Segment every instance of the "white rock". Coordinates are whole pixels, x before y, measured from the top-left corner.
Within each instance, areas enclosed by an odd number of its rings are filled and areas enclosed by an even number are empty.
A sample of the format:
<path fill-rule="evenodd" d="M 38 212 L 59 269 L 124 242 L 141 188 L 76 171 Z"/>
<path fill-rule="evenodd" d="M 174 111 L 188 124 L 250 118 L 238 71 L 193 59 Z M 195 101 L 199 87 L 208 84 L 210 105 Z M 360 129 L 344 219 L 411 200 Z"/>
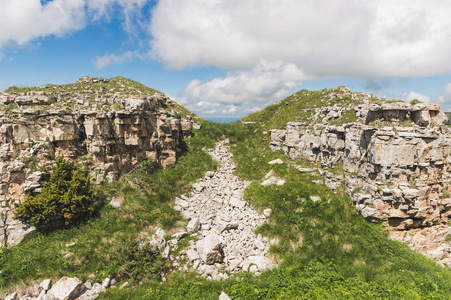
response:
<path fill-rule="evenodd" d="M 188 233 L 186 232 L 179 232 L 177 233 L 176 233 L 171 236 L 173 239 L 180 240 L 184 237 L 188 235 Z"/>
<path fill-rule="evenodd" d="M 242 208 L 246 206 L 246 202 L 238 199 L 234 197 L 233 196 L 230 200 L 230 205 L 232 205 L 234 207 Z"/>
<path fill-rule="evenodd" d="M 170 253 L 170 247 L 167 245 L 164 249 L 162 253 L 162 257 L 163 259 L 167 259 L 169 257 Z"/>
<path fill-rule="evenodd" d="M 310 196 L 310 199 L 314 202 L 320 201 L 321 199 L 321 197 L 319 196 Z"/>
<path fill-rule="evenodd" d="M 123 200 L 121 197 L 113 197 L 109 203 L 109 204 L 115 208 L 120 208 Z"/>
<path fill-rule="evenodd" d="M 241 263 L 243 271 L 248 271 L 250 266 L 252 265 L 256 265 L 257 266 L 259 271 L 263 271 L 271 268 L 275 266 L 270 259 L 264 256 L 250 256 L 245 260 Z"/>
<path fill-rule="evenodd" d="M 223 292 L 222 291 L 218 299 L 219 300 L 232 300 L 228 295 Z"/>
<path fill-rule="evenodd" d="M 74 278 L 62 277 L 58 282 L 57 281 L 47 293 L 52 295 L 56 298 L 60 300 L 71 300 L 75 299 L 78 295 L 83 285 L 83 282 L 77 278 Z"/>
<path fill-rule="evenodd" d="M 188 233 L 191 234 L 195 233 L 196 232 L 200 229 L 200 222 L 199 218 L 193 218 L 188 224 L 186 228 Z"/>
<path fill-rule="evenodd" d="M 5 297 L 5 300 L 17 300 L 18 298 L 18 296 L 16 292 L 14 292 Z"/>
<path fill-rule="evenodd" d="M 278 164 L 283 164 L 283 162 L 280 158 L 269 162 L 267 163 L 271 165 Z"/>
<path fill-rule="evenodd" d="M 285 184 L 285 180 L 284 179 L 281 179 L 277 180 L 276 184 L 279 186 L 281 186 Z"/>
<path fill-rule="evenodd" d="M 166 246 L 166 242 L 164 238 L 165 236 L 165 232 L 164 230 L 160 228 L 156 228 L 156 232 L 149 238 L 149 243 L 152 248 L 161 250 Z"/>
<path fill-rule="evenodd" d="M 105 278 L 102 282 L 102 286 L 105 288 L 108 288 L 110 285 L 111 280 L 110 277 Z"/>
<path fill-rule="evenodd" d="M 254 244 L 259 250 L 263 250 L 265 249 L 265 245 L 264 244 L 260 238 L 258 238 L 254 240 Z"/>
<path fill-rule="evenodd" d="M 189 203 L 185 200 L 177 198 L 176 197 L 175 204 L 185 209 L 189 207 Z"/>
<path fill-rule="evenodd" d="M 272 183 L 271 179 L 268 179 L 264 181 L 260 184 L 263 186 L 270 186 Z"/>
<path fill-rule="evenodd" d="M 187 250 L 186 253 L 187 257 L 190 262 L 192 262 L 198 259 L 200 259 L 200 257 L 198 253 L 197 252 L 197 251 L 190 249 L 191 250 Z"/>
<path fill-rule="evenodd" d="M 257 266 L 255 265 L 251 265 L 249 268 L 249 272 L 254 274 L 255 273 L 259 270 Z"/>
<path fill-rule="evenodd" d="M 39 286 L 40 287 L 44 290 L 47 291 L 51 288 L 51 279 L 46 279 L 42 281 Z"/>
<path fill-rule="evenodd" d="M 206 237 L 201 240 L 197 241 L 196 246 L 199 255 L 201 259 L 205 262 L 207 261 L 207 256 L 213 249 L 215 247 L 219 244 L 219 236 L 217 232 L 210 232 Z"/>

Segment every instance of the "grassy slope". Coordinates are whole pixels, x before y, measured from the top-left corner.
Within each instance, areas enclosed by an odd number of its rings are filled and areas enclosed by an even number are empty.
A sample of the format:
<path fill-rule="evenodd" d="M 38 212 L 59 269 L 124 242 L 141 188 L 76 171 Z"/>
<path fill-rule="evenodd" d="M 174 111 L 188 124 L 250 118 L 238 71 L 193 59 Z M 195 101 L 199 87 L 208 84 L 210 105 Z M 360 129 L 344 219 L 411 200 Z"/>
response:
<path fill-rule="evenodd" d="M 451 299 L 451 273 L 449 269 L 441 267 L 434 262 L 411 250 L 404 244 L 389 240 L 385 231 L 379 225 L 366 222 L 356 211 L 349 198 L 342 189 L 332 193 L 325 185 L 315 185 L 311 180 L 320 178 L 318 174 L 302 174 L 287 164 L 271 166 L 266 163 L 278 157 L 289 163 L 288 158 L 281 152 L 272 152 L 269 148 L 269 135 L 262 133 L 270 129 L 283 127 L 288 120 L 302 120 L 302 116 L 296 116 L 295 108 L 303 107 L 302 98 L 298 92 L 295 101 L 289 98 L 262 111 L 247 117 L 245 121 L 256 121 L 254 125 L 232 124 L 225 127 L 225 132 L 231 141 L 231 147 L 237 166 L 236 174 L 243 178 L 255 181 L 246 191 L 246 199 L 259 209 L 272 208 L 272 214 L 268 223 L 258 228 L 257 232 L 280 239 L 279 245 L 270 249 L 279 260 L 281 267 L 263 274 L 257 278 L 244 274 L 233 276 L 226 282 L 210 282 L 192 275 L 176 274 L 168 283 L 162 284 L 152 281 L 131 290 L 115 291 L 111 289 L 101 299 L 217 299 L 222 290 L 234 299 Z M 265 187 L 258 184 L 272 168 L 278 176 L 286 179 L 286 185 Z M 313 102 L 322 92 L 310 92 L 311 98 L 306 100 Z M 319 195 L 322 200 L 314 203 L 308 198 L 312 195 Z"/>
<path fill-rule="evenodd" d="M 120 93 L 126 95 L 141 95 L 152 96 L 156 93 L 164 94 L 131 79 L 118 76 L 108 79 L 107 82 L 97 83 L 77 83 L 61 85 L 50 84 L 39 87 L 18 87 L 14 86 L 5 90 L 5 93 L 16 95 L 33 91 L 42 91 L 49 95 L 58 98 L 58 102 L 51 105 L 39 105 L 39 109 L 43 111 L 47 109 L 64 108 L 68 110 L 81 109 L 95 109 L 109 111 L 113 109 L 120 110 L 120 105 L 112 105 L 108 103 L 101 104 L 96 101 L 97 97 L 101 98 L 108 94 Z M 177 103 L 173 101 L 175 110 L 184 117 L 188 115 L 193 116 L 195 115 Z M 10 111 L 18 106 L 14 104 L 0 105 L 0 109 L 6 111 Z M 87 98 L 83 100 L 88 100 L 86 105 L 78 105 L 76 100 L 80 95 Z"/>
<path fill-rule="evenodd" d="M 128 175 L 122 180 L 103 186 L 100 191 L 109 198 L 113 196 L 119 196 L 124 198 L 124 203 L 120 209 L 115 209 L 107 204 L 101 209 L 96 217 L 83 224 L 68 229 L 55 231 L 48 234 L 37 233 L 31 235 L 18 245 L 13 247 L 0 250 L 0 291 L 6 291 L 24 283 L 28 285 L 46 278 L 57 279 L 62 276 L 75 276 L 86 280 L 89 274 L 93 274 L 100 280 L 109 274 L 117 274 L 123 262 L 115 253 L 121 250 L 119 243 L 126 240 L 135 239 L 147 232 L 152 232 L 153 226 L 159 225 L 166 229 L 174 228 L 182 218 L 179 212 L 173 210 L 173 200 L 176 196 L 189 191 L 190 185 L 206 171 L 214 168 L 217 164 L 201 149 L 205 147 L 212 147 L 221 135 L 220 131 L 209 123 L 204 123 L 202 130 L 196 132 L 195 137 L 186 140 L 188 151 L 180 157 L 177 164 L 164 170 L 159 170 L 147 175 L 139 170 Z M 74 254 L 68 258 L 62 257 L 69 252 Z M 65 244 L 77 243 L 69 248 Z"/>

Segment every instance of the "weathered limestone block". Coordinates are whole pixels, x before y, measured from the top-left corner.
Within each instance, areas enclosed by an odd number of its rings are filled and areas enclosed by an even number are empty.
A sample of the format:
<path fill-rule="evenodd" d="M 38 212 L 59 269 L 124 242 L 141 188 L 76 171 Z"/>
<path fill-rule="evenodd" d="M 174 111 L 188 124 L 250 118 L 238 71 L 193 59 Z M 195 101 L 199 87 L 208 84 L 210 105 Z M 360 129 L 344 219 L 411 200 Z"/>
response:
<path fill-rule="evenodd" d="M 123 172 L 128 172 L 137 166 L 142 160 L 150 158 L 158 165 L 165 167 L 176 162 L 177 155 L 180 150 L 180 139 L 190 136 L 192 121 L 181 119 L 178 113 L 166 110 L 172 104 L 166 96 L 156 94 L 152 96 L 108 94 L 97 97 L 96 103 L 108 103 L 115 108 L 108 111 L 96 109 L 87 110 L 83 107 L 77 110 L 56 109 L 51 105 L 56 99 L 43 92 L 31 92 L 16 96 L 0 93 L 0 104 L 16 103 L 20 108 L 14 110 L 11 118 L 0 113 L 0 214 L 4 222 L 0 222 L 0 246 L 12 245 L 20 241 L 30 228 L 13 220 L 14 203 L 22 201 L 27 193 L 39 193 L 41 188 L 36 170 L 40 167 L 52 168 L 51 157 L 64 156 L 78 162 L 83 162 L 90 168 L 94 182 L 101 183 L 115 179 Z M 76 102 L 83 106 L 85 100 L 92 100 L 92 94 L 88 92 L 78 94 Z M 45 111 L 41 109 L 45 104 Z"/>
<path fill-rule="evenodd" d="M 342 163 L 345 171 L 345 184 L 347 192 L 355 203 L 357 209 L 365 218 L 375 221 L 384 221 L 387 225 L 400 230 L 415 227 L 433 226 L 442 223 L 447 223 L 451 212 L 451 203 L 440 204 L 451 181 L 451 156 L 451 135 L 439 127 L 446 119 L 442 114 L 438 105 L 428 104 L 389 103 L 381 105 L 372 104 L 356 107 L 357 115 L 362 116 L 359 121 L 341 126 L 330 126 L 322 124 L 309 124 L 298 122 L 288 122 L 285 130 L 271 130 L 271 150 L 283 149 L 291 159 L 305 158 L 312 163 L 319 163 L 322 168 L 332 168 Z M 329 172 L 321 172 L 327 177 L 325 182 L 334 190 L 340 182 Z M 394 126 L 377 127 L 371 124 L 375 121 L 391 122 Z M 318 113 L 327 115 L 334 108 L 321 108 Z M 399 126 L 400 122 L 412 122 L 413 127 Z"/>

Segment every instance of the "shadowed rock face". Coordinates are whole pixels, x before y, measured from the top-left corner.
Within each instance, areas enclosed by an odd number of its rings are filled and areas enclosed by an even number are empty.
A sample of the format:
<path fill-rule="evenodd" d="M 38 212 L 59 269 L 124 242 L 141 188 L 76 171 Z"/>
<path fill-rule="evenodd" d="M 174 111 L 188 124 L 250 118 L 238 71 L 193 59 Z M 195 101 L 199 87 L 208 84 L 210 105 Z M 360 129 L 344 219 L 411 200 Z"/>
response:
<path fill-rule="evenodd" d="M 14 203 L 21 201 L 25 198 L 24 192 L 35 193 L 39 192 L 41 187 L 40 182 L 42 173 L 35 171 L 41 167 L 51 170 L 52 164 L 51 159 L 57 156 L 63 156 L 85 164 L 90 168 L 93 179 L 97 184 L 114 180 L 122 173 L 132 170 L 139 162 L 149 158 L 162 167 L 175 163 L 177 154 L 181 149 L 181 139 L 190 135 L 192 122 L 181 118 L 170 99 L 163 95 L 156 93 L 151 96 L 119 94 L 104 94 L 98 99 L 95 93 L 89 96 L 102 103 L 102 109 L 86 109 L 81 101 L 76 109 L 58 106 L 58 101 L 62 101 L 64 94 L 49 94 L 39 91 L 31 91 L 20 95 L 0 94 L 0 103 L 14 109 L 0 112 L 0 246 L 17 244 L 32 228 L 12 219 Z"/>
<path fill-rule="evenodd" d="M 367 103 L 353 108 L 360 120 L 340 126 L 332 126 L 325 124 L 324 119 L 322 124 L 311 124 L 296 122 L 287 123 L 286 130 L 271 130 L 271 146 L 273 150 L 283 149 L 292 159 L 305 158 L 312 163 L 319 163 L 322 168 L 331 168 L 343 163 L 344 175 L 335 175 L 326 171 L 326 184 L 333 182 L 345 183 L 346 190 L 354 202 L 358 211 L 367 219 L 375 221 L 384 221 L 387 225 L 397 229 L 405 229 L 419 227 L 425 227 L 447 222 L 451 212 L 451 201 L 448 190 L 450 179 L 451 158 L 449 156 L 451 149 L 451 135 L 441 125 L 448 119 L 437 104 L 386 103 L 381 105 Z M 332 189 L 338 187 L 331 184 Z"/>

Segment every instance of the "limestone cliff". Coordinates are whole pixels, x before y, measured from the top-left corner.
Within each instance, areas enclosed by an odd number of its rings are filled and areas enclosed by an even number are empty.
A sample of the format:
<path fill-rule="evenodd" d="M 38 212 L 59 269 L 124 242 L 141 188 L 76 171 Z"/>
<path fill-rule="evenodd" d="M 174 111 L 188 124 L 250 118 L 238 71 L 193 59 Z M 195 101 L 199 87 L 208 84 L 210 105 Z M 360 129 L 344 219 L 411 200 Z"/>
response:
<path fill-rule="evenodd" d="M 0 96 L 0 177 L 0 246 L 17 244 L 31 228 L 12 219 L 14 203 L 24 200 L 25 192 L 32 193 L 39 192 L 40 187 L 41 167 L 52 169 L 52 159 L 56 156 L 64 156 L 88 166 L 96 183 L 115 180 L 121 173 L 131 171 L 140 161 L 151 159 L 157 164 L 164 167 L 174 163 L 181 148 L 181 139 L 190 135 L 192 121 L 179 116 L 187 112 L 164 95 L 130 80 L 119 77 L 107 80 L 85 77 L 74 84 L 59 86 L 46 86 L 38 88 L 10 88 Z"/>
<path fill-rule="evenodd" d="M 275 150 L 282 149 L 293 159 L 305 158 L 311 163 L 316 163 L 326 176 L 325 183 L 334 190 L 344 182 L 347 192 L 355 203 L 356 208 L 365 218 L 375 221 L 382 221 L 396 229 L 404 229 L 430 226 L 447 222 L 451 214 L 451 201 L 448 187 L 451 176 L 451 159 L 449 155 L 451 150 L 451 137 L 446 126 L 441 125 L 448 119 L 437 104 L 412 104 L 401 102 L 374 101 L 373 96 L 361 93 L 352 93 L 346 88 L 339 88 L 324 94 L 321 98 L 328 99 L 336 99 L 336 105 L 309 109 L 311 118 L 306 122 L 288 122 L 284 130 L 271 130 L 271 148 Z M 345 170 L 340 174 L 332 172 L 332 168 Z M 357 100 L 353 102 L 339 101 L 343 98 Z M 346 122 L 346 116 L 354 122 Z"/>

